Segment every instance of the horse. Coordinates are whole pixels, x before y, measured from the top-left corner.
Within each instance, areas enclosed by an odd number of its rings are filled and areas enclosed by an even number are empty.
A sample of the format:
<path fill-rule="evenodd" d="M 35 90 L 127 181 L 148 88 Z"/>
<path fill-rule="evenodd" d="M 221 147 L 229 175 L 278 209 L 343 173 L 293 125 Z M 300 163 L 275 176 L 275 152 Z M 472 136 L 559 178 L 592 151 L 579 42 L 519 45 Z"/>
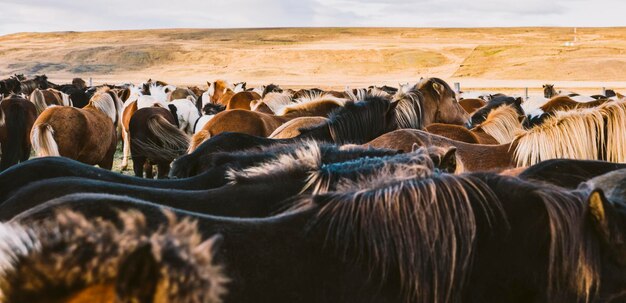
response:
<path fill-rule="evenodd" d="M 174 109 L 172 109 L 172 105 L 174 107 L 177 115 L 178 125 L 179 129 L 190 135 L 194 135 L 194 125 L 196 125 L 197 121 L 200 117 L 200 116 L 194 103 L 189 96 L 187 99 L 180 99 L 174 100 L 168 103 L 168 107 L 173 114 Z"/>
<path fill-rule="evenodd" d="M 84 192 L 118 194 L 141 199 L 165 206 L 190 211 L 214 215 L 238 217 L 267 217 L 285 208 L 285 200 L 299 194 L 335 191 L 342 183 L 376 175 L 383 171 L 399 176 L 414 176 L 423 172 L 425 166 L 431 171 L 435 166 L 434 160 L 438 161 L 436 167 L 446 171 L 455 171 L 454 150 L 436 149 L 419 149 L 411 153 L 371 157 L 360 157 L 360 152 L 341 152 L 339 158 L 331 154 L 337 151 L 327 149 L 327 154 L 322 154 L 322 148 L 313 142 L 294 149 L 292 154 L 282 154 L 271 160 L 249 167 L 238 169 L 231 168 L 226 171 L 225 178 L 230 181 L 228 185 L 212 189 L 191 191 L 185 190 L 159 189 L 86 179 L 70 178 L 60 178 L 35 182 L 18 191 L 0 206 L 0 220 L 8 219 L 21 212 L 66 194 Z M 65 189 L 60 191 L 54 188 Z"/>
<path fill-rule="evenodd" d="M 49 88 L 49 83 L 47 80 L 47 76 L 45 75 L 39 75 L 32 79 L 28 80 L 20 81 L 20 89 L 19 93 L 21 93 L 27 96 L 31 94 L 33 90 L 38 89 L 45 89 Z"/>
<path fill-rule="evenodd" d="M 34 105 L 27 100 L 15 96 L 11 96 L 0 101 L 0 147 L 1 153 L 0 168 L 0 172 L 20 162 L 24 162 L 30 157 L 31 149 L 31 145 L 29 137 L 30 132 L 37 117 L 37 113 Z"/>
<path fill-rule="evenodd" d="M 366 147 L 382 148 L 404 150 L 410 150 L 415 144 L 426 147 L 435 146 L 446 148 L 452 147 L 456 148 L 457 159 L 459 167 L 457 172 L 472 172 L 487 171 L 498 172 L 516 167 L 511 143 L 496 145 L 471 144 L 455 140 L 442 136 L 419 130 L 411 129 L 399 129 L 382 135 L 362 145 Z"/>
<path fill-rule="evenodd" d="M 491 111 L 502 106 L 509 105 L 513 106 L 516 109 L 520 116 L 524 116 L 524 111 L 521 106 L 522 104 L 522 99 L 505 96 L 501 97 L 497 97 L 488 102 L 486 105 L 479 109 L 474 112 L 469 119 L 468 123 L 466 124 L 468 129 L 471 129 L 475 127 L 484 122 L 487 117 Z"/>
<path fill-rule="evenodd" d="M 71 101 L 70 96 L 62 92 L 50 88 L 44 90 L 36 89 L 31 93 L 29 99 L 35 106 L 39 115 L 47 108 L 51 106 L 73 106 Z"/>
<path fill-rule="evenodd" d="M 345 100 L 336 98 L 329 96 L 319 96 L 318 98 L 310 99 L 301 99 L 301 102 L 284 108 L 276 115 L 271 115 L 253 111 L 234 109 L 236 110 L 227 110 L 217 114 L 204 126 L 202 130 L 193 136 L 189 151 L 193 151 L 199 145 L 207 139 L 224 132 L 236 132 L 265 137 L 269 136 L 281 125 L 288 121 L 298 117 L 307 116 L 326 116 L 333 111 L 343 106 Z"/>
<path fill-rule="evenodd" d="M 19 78 L 15 76 L 12 76 L 8 78 L 0 81 L 0 96 L 8 96 L 12 94 L 19 94 L 21 91 L 21 83 Z"/>
<path fill-rule="evenodd" d="M 202 109 L 202 114 L 196 121 L 193 127 L 193 134 L 196 134 L 201 131 L 204 127 L 216 114 L 225 110 L 225 107 L 219 104 L 207 103 Z"/>
<path fill-rule="evenodd" d="M 121 115 L 122 103 L 112 91 L 105 89 L 96 93 L 85 108 L 81 109 L 69 107 L 55 107 L 47 108 L 36 120 L 31 133 L 31 142 L 38 156 L 62 156 L 74 159 L 92 165 L 98 164 L 101 168 L 112 169 L 113 159 L 117 143 L 117 137 L 116 126 Z"/>
<path fill-rule="evenodd" d="M 269 114 L 273 115 L 278 112 L 283 108 L 293 103 L 293 99 L 290 95 L 282 93 L 269 93 L 260 100 L 255 100 L 251 101 L 250 106 L 252 111 Z"/>
<path fill-rule="evenodd" d="M 227 81 L 223 80 L 217 80 L 212 83 L 207 81 L 208 89 L 204 94 L 202 98 L 203 102 L 202 107 L 207 103 L 219 103 L 219 101 L 222 97 L 224 93 L 227 88 L 233 88 Z M 229 104 L 220 104 L 224 106 L 226 106 Z"/>
<path fill-rule="evenodd" d="M 231 97 L 225 110 L 238 109 L 251 110 L 251 102 L 255 100 L 260 100 L 261 96 L 257 93 L 253 92 L 242 91 L 235 94 Z"/>
<path fill-rule="evenodd" d="M 468 114 L 472 114 L 473 113 L 477 110 L 483 107 L 488 103 L 483 100 L 484 99 L 475 98 L 477 99 L 463 99 L 459 100 L 459 104 Z"/>
<path fill-rule="evenodd" d="M 455 175 L 433 173 L 410 178 L 394 179 L 392 175 L 377 176 L 373 182 L 345 183 L 343 191 L 295 198 L 295 207 L 278 215 L 254 220 L 206 215 L 171 209 L 175 214 L 197 220 L 199 232 L 206 237 L 219 233 L 224 239 L 213 259 L 224 266 L 224 274 L 231 278 L 224 300 L 228 302 L 327 302 L 339 299 L 344 302 L 592 302 L 624 299 L 626 249 L 616 244 L 624 234 L 625 213 L 607 201 L 601 191 L 567 191 L 554 187 L 487 173 Z M 77 194 L 56 199 L 14 217 L 13 222 L 31 222 L 38 218 L 47 218 L 59 208 L 81 213 L 88 220 L 113 217 L 121 210 L 135 210 L 145 215 L 147 226 L 155 228 L 169 219 L 156 204 L 128 197 L 96 194 Z"/>
<path fill-rule="evenodd" d="M 134 174 L 138 177 L 143 177 L 144 173 L 144 167 L 147 163 L 148 168 L 145 172 L 147 178 L 152 178 L 152 164 L 158 165 L 158 178 L 166 178 L 169 172 L 169 166 L 173 159 L 182 154 L 188 148 L 189 140 L 185 133 L 180 130 L 175 119 L 172 115 L 169 110 L 157 107 L 137 109 L 130 120 L 129 129 Z M 195 112 L 195 106 L 191 105 Z"/>
<path fill-rule="evenodd" d="M 329 120 L 324 117 L 300 117 L 289 121 L 283 124 L 276 129 L 268 138 L 275 139 L 284 139 L 296 137 L 301 135 L 301 129 L 307 129 L 318 126 L 327 122 Z"/>
<path fill-rule="evenodd" d="M 547 117 L 554 115 L 555 112 L 560 111 L 565 111 L 580 108 L 591 108 L 596 107 L 610 100 L 606 99 L 606 98 L 588 102 L 578 102 L 573 100 L 567 96 L 558 96 L 551 99 L 529 115 L 528 120 L 529 120 L 528 127 L 531 127 L 540 125 L 545 121 Z"/>
<path fill-rule="evenodd" d="M 552 84 L 545 84 L 544 86 L 543 84 L 544 96 L 546 99 L 550 99 L 559 95 L 559 94 L 554 87 L 556 85 Z"/>
<path fill-rule="evenodd" d="M 158 180 L 146 179 L 122 175 L 84 164 L 67 158 L 55 157 L 37 158 L 12 168 L 0 174 L 0 204 L 13 195 L 15 191 L 33 182 L 64 177 L 77 177 L 81 178 L 135 186 L 166 189 L 189 190 L 206 190 L 226 185 L 228 181 L 226 175 L 227 171 L 234 169 L 242 169 L 257 165 L 274 160 L 281 155 L 292 154 L 302 146 L 302 142 L 288 145 L 275 145 L 264 148 L 235 152 L 214 153 L 203 161 L 196 161 L 196 166 L 192 167 L 187 166 L 190 170 L 186 174 L 197 174 L 193 177 L 164 180 Z M 368 157 L 382 157 L 398 154 L 399 151 L 394 150 L 351 147 L 342 147 L 324 144 L 320 146 L 323 163 L 343 162 L 347 160 Z"/>
<path fill-rule="evenodd" d="M 207 240 L 199 233 L 197 222 L 183 218 L 179 219 L 170 212 L 164 213 L 168 221 L 153 229 L 146 225 L 146 216 L 136 211 L 120 212 L 113 220 L 91 219 L 77 212 L 60 210 L 48 218 L 31 222 L 0 223 L 0 238 L 4 244 L 0 248 L 0 257 L 3 261 L 0 277 L 0 288 L 4 302 L 94 302 L 95 297 L 100 302 L 193 302 L 222 303 L 221 297 L 226 293 L 226 285 L 229 280 L 223 273 L 223 267 L 214 263 L 215 244 L 221 239 L 217 235 Z"/>
<path fill-rule="evenodd" d="M 618 170 L 625 169 L 626 164 L 614 163 L 604 161 L 592 160 L 556 159 L 551 159 L 540 162 L 525 169 L 518 177 L 522 179 L 548 183 L 573 190 L 577 188 L 582 183 L 599 176 Z"/>

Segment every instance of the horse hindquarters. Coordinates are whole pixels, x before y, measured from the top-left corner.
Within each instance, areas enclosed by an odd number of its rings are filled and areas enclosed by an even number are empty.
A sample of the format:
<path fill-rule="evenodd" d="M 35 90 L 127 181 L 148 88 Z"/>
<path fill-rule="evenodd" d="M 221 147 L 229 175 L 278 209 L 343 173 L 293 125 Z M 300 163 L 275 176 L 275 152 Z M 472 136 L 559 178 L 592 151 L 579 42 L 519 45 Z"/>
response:
<path fill-rule="evenodd" d="M 60 156 L 59 149 L 56 141 L 54 137 L 54 130 L 51 124 L 45 123 L 41 123 L 33 127 L 31 135 L 31 139 L 32 145 L 36 152 L 38 157 L 56 156 Z"/>
<path fill-rule="evenodd" d="M 5 121 L 7 134 L 7 139 L 1 147 L 2 149 L 2 157 L 0 161 L 0 171 L 2 171 L 9 167 L 18 163 L 18 162 L 27 160 L 30 154 L 30 145 L 27 140 L 28 134 L 26 116 L 25 110 L 18 103 L 12 103 L 9 107 Z"/>

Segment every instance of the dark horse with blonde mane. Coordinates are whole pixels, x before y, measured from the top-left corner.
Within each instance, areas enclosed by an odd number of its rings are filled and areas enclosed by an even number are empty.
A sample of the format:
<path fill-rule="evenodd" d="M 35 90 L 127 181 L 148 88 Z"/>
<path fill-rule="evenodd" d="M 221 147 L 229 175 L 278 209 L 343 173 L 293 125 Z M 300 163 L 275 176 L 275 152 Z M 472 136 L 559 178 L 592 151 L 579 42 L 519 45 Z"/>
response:
<path fill-rule="evenodd" d="M 224 274 L 231 279 L 224 302 L 558 302 L 621 302 L 626 294 L 626 249 L 617 242 L 625 237 L 626 212 L 608 201 L 600 190 L 565 191 L 556 187 L 522 181 L 516 178 L 483 173 L 458 176 L 436 173 L 425 168 L 419 177 L 395 179 L 393 174 L 382 173 L 358 182 L 343 182 L 336 192 L 295 198 L 291 210 L 276 216 L 253 220 L 212 216 L 173 210 L 179 216 L 197 220 L 198 229 L 205 238 L 220 232 L 224 243 L 215 251 L 214 262 L 224 266 Z M 98 217 L 116 218 L 120 210 L 134 209 L 145 215 L 146 226 L 155 229 L 170 220 L 171 215 L 163 215 L 160 206 L 127 197 L 95 194 L 76 194 L 57 199 L 19 215 L 12 221 L 24 224 L 54 216 L 56 209 L 72 209 L 91 221 Z"/>

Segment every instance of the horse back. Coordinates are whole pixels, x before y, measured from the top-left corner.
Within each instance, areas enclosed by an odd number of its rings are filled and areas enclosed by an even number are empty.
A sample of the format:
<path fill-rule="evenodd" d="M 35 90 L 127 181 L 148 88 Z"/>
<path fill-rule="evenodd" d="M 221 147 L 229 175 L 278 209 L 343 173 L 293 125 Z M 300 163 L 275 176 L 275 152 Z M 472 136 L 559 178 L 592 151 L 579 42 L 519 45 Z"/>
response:
<path fill-rule="evenodd" d="M 208 122 L 203 129 L 209 132 L 210 136 L 214 136 L 223 132 L 236 132 L 243 133 L 255 136 L 267 137 L 284 122 L 287 122 L 282 119 L 275 116 L 263 113 L 244 110 L 236 109 L 233 110 L 221 112 L 215 115 L 215 117 Z"/>

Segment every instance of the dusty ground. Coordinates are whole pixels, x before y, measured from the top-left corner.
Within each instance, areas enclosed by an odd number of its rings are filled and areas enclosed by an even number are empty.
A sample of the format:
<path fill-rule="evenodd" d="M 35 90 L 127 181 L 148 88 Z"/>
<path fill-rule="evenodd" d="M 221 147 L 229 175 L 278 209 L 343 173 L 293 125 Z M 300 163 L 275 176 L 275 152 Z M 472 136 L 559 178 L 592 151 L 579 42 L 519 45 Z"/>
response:
<path fill-rule="evenodd" d="M 396 85 L 400 82 L 414 81 L 421 76 L 437 76 L 452 82 L 460 82 L 463 86 L 517 91 L 524 87 L 538 87 L 545 82 L 555 82 L 560 87 L 597 92 L 601 86 L 626 89 L 626 28 L 579 28 L 575 37 L 573 28 L 426 29 L 337 28 L 307 29 L 293 28 L 289 29 L 250 29 L 210 30 L 192 29 L 102 32 L 22 33 L 0 37 L 0 76 L 15 73 L 47 73 L 53 81 L 65 82 L 75 76 L 94 79 L 94 83 L 131 81 L 138 82 L 152 77 L 176 84 L 203 84 L 207 80 L 222 78 L 232 81 L 246 81 L 252 85 L 274 82 L 286 86 L 313 86 L 340 88 L 346 85 L 359 86 L 376 83 Z M 575 39 L 575 46 L 564 46 Z"/>

